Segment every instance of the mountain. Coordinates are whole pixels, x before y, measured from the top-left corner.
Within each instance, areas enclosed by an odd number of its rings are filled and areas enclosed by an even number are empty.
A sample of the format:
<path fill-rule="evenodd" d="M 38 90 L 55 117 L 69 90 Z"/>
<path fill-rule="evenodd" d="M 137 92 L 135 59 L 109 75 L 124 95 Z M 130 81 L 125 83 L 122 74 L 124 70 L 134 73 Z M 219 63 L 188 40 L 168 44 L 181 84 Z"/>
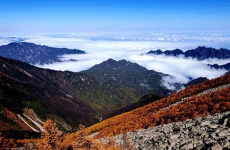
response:
<path fill-rule="evenodd" d="M 79 149 L 83 147 L 86 149 L 96 149 L 95 147 L 103 148 L 116 143 L 124 148 L 134 149 L 134 146 L 139 149 L 159 149 L 175 147 L 178 149 L 185 149 L 194 148 L 207 149 L 211 147 L 216 149 L 225 148 L 229 148 L 229 138 L 230 133 L 228 129 L 230 117 L 229 113 L 230 109 L 230 74 L 226 74 L 218 78 L 205 81 L 199 84 L 191 85 L 184 89 L 167 97 L 159 99 L 154 95 L 149 95 L 143 96 L 137 104 L 138 108 L 134 110 L 120 109 L 123 113 L 100 122 L 78 132 L 65 135 L 60 146 L 63 149 Z M 1 66 L 0 75 L 0 130 L 1 136 L 7 137 L 9 133 L 19 133 L 26 130 L 26 138 L 32 130 L 21 118 L 37 130 L 39 130 L 39 126 L 32 125 L 35 120 L 38 123 L 48 117 L 56 121 L 63 128 L 67 128 L 69 123 L 73 127 L 75 122 L 79 122 L 75 124 L 86 123 L 94 120 L 98 120 L 100 116 L 99 112 L 94 109 L 80 98 L 80 93 L 82 93 L 82 88 L 86 89 L 84 94 L 93 93 L 94 98 L 104 93 L 100 92 L 97 96 L 94 90 L 101 90 L 100 87 L 110 91 L 106 84 L 98 82 L 93 78 L 79 73 L 63 72 L 37 68 L 22 62 L 0 57 Z M 122 64 L 123 68 L 125 64 L 130 65 L 130 71 L 139 66 L 125 60 L 119 61 L 109 60 L 93 67 L 97 68 L 104 67 L 119 68 L 118 62 Z M 32 144 L 30 139 L 26 146 L 37 146 L 37 142 L 42 140 L 34 141 Z M 110 145 L 104 145 L 107 141 Z M 122 149 L 118 147 L 112 149 Z M 203 80 L 202 77 L 197 80 Z M 93 97 L 87 96 L 89 99 Z M 88 117 L 86 112 L 89 112 Z M 93 83 L 95 87 L 91 86 Z M 0 143 L 1 145 L 2 137 Z"/>
<path fill-rule="evenodd" d="M 37 45 L 32 43 L 22 42 L 16 43 L 14 42 L 7 45 L 4 45 L 0 46 L 0 56 L 7 57 L 5 58 L 10 58 L 18 60 L 32 64 L 38 64 L 42 65 L 43 64 L 47 64 L 57 62 L 61 62 L 60 57 L 65 54 L 85 54 L 85 52 L 80 50 L 63 48 L 55 48 L 42 45 Z"/>
<path fill-rule="evenodd" d="M 75 83 L 81 86 L 87 87 L 88 83 L 82 83 L 81 79 L 90 80 L 94 80 L 82 74 L 67 72 L 61 72 L 45 69 L 41 69 L 19 61 L 0 57 L 0 106 L 1 110 L 0 117 L 1 130 L 12 130 L 23 131 L 25 127 L 25 129 L 31 132 L 31 129 L 27 127 L 17 115 L 23 116 L 29 112 L 32 112 L 32 116 L 36 116 L 42 120 L 44 120 L 48 117 L 58 121 L 64 130 L 66 124 L 66 126 L 72 125 L 71 126 L 76 129 L 76 125 L 80 123 L 87 125 L 90 125 L 98 121 L 97 112 L 90 107 L 89 104 L 79 99 L 79 91 L 74 88 L 69 79 L 71 76 L 75 76 Z M 9 116 L 6 114 L 11 114 Z"/>
<path fill-rule="evenodd" d="M 86 129 L 86 133 L 98 141 L 104 142 L 114 140 L 120 145 L 124 142 L 130 141 L 129 146 L 133 144 L 138 145 L 139 149 L 153 149 L 154 146 L 157 149 L 163 149 L 164 146 L 168 146 L 172 147 L 174 145 L 184 149 L 187 147 L 199 148 L 218 147 L 229 147 L 230 142 L 228 141 L 230 133 L 228 129 L 230 124 L 229 123 L 230 117 L 229 113 L 230 109 L 230 74 L 226 74 L 218 78 L 206 81 L 196 85 L 190 86 L 165 98 L 160 99 L 142 107 L 136 109 L 105 120 Z M 63 144 L 71 145 L 75 146 L 78 143 L 73 139 L 78 136 L 80 132 L 77 132 L 67 137 L 75 137 L 64 141 Z M 177 142 L 180 145 L 176 145 Z M 141 145 L 144 147 L 139 147 Z"/>
<path fill-rule="evenodd" d="M 189 50 L 188 50 L 184 52 L 182 50 L 178 49 L 172 50 L 168 50 L 164 51 L 164 52 L 160 50 L 156 50 L 154 51 L 152 50 L 145 54 L 163 55 L 161 54 L 163 54 L 167 56 L 177 56 L 181 55 L 187 58 L 189 57 L 199 59 L 197 60 L 202 60 L 211 58 L 224 59 L 229 59 L 230 57 L 230 50 L 221 48 L 222 49 L 209 48 L 202 46 L 200 46 L 195 49 Z"/>
<path fill-rule="evenodd" d="M 215 64 L 213 65 L 208 64 L 208 66 L 209 66 L 216 69 L 227 69 L 225 70 L 230 71 L 230 61 L 229 63 L 222 65 Z"/>
<path fill-rule="evenodd" d="M 26 119 L 25 114 L 29 114 L 32 118 L 41 118 L 38 120 L 45 120 L 47 117 L 57 121 L 63 130 L 71 130 L 71 128 L 77 128 L 77 125 L 81 123 L 87 126 L 91 125 L 99 121 L 101 116 L 102 115 L 114 110 L 123 106 L 119 100 L 117 95 L 109 89 L 89 76 L 78 73 L 75 73 L 67 71 L 64 72 L 38 68 L 28 64 L 15 60 L 0 57 L 0 107 L 1 111 L 0 116 L 1 131 L 6 131 L 13 130 L 13 133 L 24 131 L 29 132 L 39 130 L 36 125 L 31 125 L 37 130 L 33 130 L 24 123 L 18 115 Z"/>
<path fill-rule="evenodd" d="M 148 70 L 145 68 L 135 63 L 130 62 L 125 60 L 116 61 L 112 59 L 108 59 L 110 60 L 105 61 L 100 64 L 96 65 L 89 69 L 80 73 L 82 73 L 92 77 L 101 82 L 102 84 L 111 89 L 120 95 L 121 99 L 123 99 L 125 103 L 130 101 L 131 102 L 137 101 L 140 98 L 144 95 L 149 94 L 156 94 L 160 96 L 166 96 L 170 91 L 165 88 L 161 83 L 162 77 L 167 75 L 151 70 Z"/>
<path fill-rule="evenodd" d="M 91 125 L 101 120 L 105 116 L 117 110 L 138 100 L 138 96 L 144 95 L 145 92 L 158 91 L 163 93 L 168 90 L 160 86 L 160 82 L 162 74 L 154 71 L 150 71 L 138 65 L 124 60 L 117 62 L 113 60 L 109 60 L 93 68 L 97 68 L 102 66 L 107 67 L 101 70 L 105 77 L 96 79 L 84 74 L 66 71 L 64 72 L 38 68 L 23 62 L 2 57 L 0 57 L 0 106 L 1 110 L 0 117 L 1 130 L 6 131 L 13 130 L 13 133 L 24 131 L 30 132 L 42 130 L 36 125 L 29 123 L 34 129 L 25 124 L 22 118 L 27 119 L 27 123 L 32 121 L 25 116 L 25 115 L 29 116 L 33 121 L 37 120 L 39 122 L 46 120 L 47 117 L 57 121 L 62 130 L 69 130 L 76 129 L 79 124 L 87 126 Z M 114 69 L 115 66 L 119 72 L 109 72 L 113 74 L 107 73 L 108 77 L 103 70 L 109 71 L 108 65 Z M 135 108 L 149 102 L 140 100 Z M 119 74 L 115 76 L 111 75 L 117 73 Z M 156 89 L 150 89 L 150 86 L 155 88 Z M 127 66 L 123 68 L 125 63 Z M 139 87 L 136 88 L 139 83 Z M 139 92 L 139 95 L 135 94 Z M 10 116 L 6 114 L 11 114 Z"/>
<path fill-rule="evenodd" d="M 184 84 L 185 87 L 191 86 L 197 84 L 201 83 L 208 80 L 206 77 L 200 77 L 198 78 L 197 78 L 188 82 L 189 83 Z"/>

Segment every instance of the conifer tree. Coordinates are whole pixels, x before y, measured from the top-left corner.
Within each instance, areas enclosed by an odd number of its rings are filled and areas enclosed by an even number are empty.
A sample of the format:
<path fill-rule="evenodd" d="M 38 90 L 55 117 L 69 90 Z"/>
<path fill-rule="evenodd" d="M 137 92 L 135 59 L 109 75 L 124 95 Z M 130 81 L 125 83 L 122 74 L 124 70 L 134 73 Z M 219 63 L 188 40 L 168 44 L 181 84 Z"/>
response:
<path fill-rule="evenodd" d="M 60 144 L 61 140 L 61 133 L 62 135 L 61 131 L 59 131 L 57 126 L 55 122 L 54 122 L 50 119 L 49 119 L 44 123 L 43 127 L 45 131 L 42 134 L 42 142 L 40 146 L 40 150 L 41 149 L 53 150 L 58 148 Z"/>

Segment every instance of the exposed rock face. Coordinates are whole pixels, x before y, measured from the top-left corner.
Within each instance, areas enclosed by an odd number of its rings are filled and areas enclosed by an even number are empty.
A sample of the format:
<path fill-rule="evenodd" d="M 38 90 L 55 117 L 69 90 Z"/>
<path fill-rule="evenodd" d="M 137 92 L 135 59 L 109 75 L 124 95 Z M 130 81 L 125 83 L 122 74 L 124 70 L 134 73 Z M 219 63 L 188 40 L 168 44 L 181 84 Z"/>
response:
<path fill-rule="evenodd" d="M 197 118 L 192 120 L 188 120 L 181 122 L 174 123 L 162 125 L 143 130 L 139 130 L 135 132 L 127 133 L 127 137 L 129 138 L 130 143 L 134 145 L 134 149 L 158 150 L 159 149 L 194 149 L 198 150 L 205 149 L 217 150 L 222 149 L 230 149 L 230 111 L 221 114 L 217 114 L 209 116 L 202 118 Z M 114 137 L 116 144 L 123 144 L 123 135 L 119 135 Z M 101 141 L 105 141 L 102 138 Z"/>

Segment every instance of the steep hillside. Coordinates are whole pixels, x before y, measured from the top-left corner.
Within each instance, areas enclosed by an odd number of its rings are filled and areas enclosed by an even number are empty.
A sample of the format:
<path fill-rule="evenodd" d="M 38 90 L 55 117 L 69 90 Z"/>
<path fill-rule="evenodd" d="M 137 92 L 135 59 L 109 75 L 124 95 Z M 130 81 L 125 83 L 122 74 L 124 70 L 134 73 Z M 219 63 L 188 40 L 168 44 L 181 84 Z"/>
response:
<path fill-rule="evenodd" d="M 164 98 L 156 95 L 150 94 L 147 95 L 146 95 L 142 97 L 141 98 L 141 99 L 136 102 L 132 103 L 121 108 L 117 109 L 111 113 L 106 114 L 105 117 L 106 118 L 110 118 L 117 115 L 122 114 L 122 113 L 130 111 L 135 109 L 146 105 L 156 101 L 162 98 Z"/>
<path fill-rule="evenodd" d="M 10 58 L 18 60 L 32 64 L 47 64 L 56 62 L 60 62 L 62 61 L 58 58 L 62 55 L 67 54 L 85 54 L 85 52 L 80 50 L 63 48 L 55 48 L 42 45 L 38 45 L 31 43 L 24 42 L 21 42 L 17 43 L 11 43 L 7 45 L 0 46 L 0 56 L 7 57 L 5 58 Z"/>
<path fill-rule="evenodd" d="M 23 118 L 29 120 L 25 115 L 25 110 L 30 109 L 36 114 L 31 117 L 36 116 L 44 121 L 47 117 L 58 121 L 61 128 L 67 130 L 72 130 L 67 126 L 70 125 L 74 128 L 77 128 L 77 125 L 81 123 L 87 126 L 91 125 L 97 122 L 105 116 L 122 107 L 129 104 L 134 101 L 129 94 L 130 93 L 135 90 L 128 87 L 123 87 L 127 93 L 121 93 L 112 86 L 108 86 L 108 84 L 100 82 L 86 75 L 79 73 L 75 73 L 67 71 L 64 72 L 38 68 L 28 64 L 18 61 L 1 57 L 0 58 L 0 81 L 0 101 L 2 120 L 3 130 L 7 130 L 12 128 L 13 129 L 21 131 L 25 128 L 30 129 L 27 131 L 32 131 L 32 128 L 25 125 L 25 121 L 18 116 L 18 114 Z M 40 130 L 38 126 L 35 125 L 35 131 Z M 10 118 L 7 114 L 12 114 L 14 119 Z M 154 70 L 153 73 L 160 77 Z M 35 121 L 36 117 L 31 120 Z M 18 122 L 15 121 L 17 117 Z"/>
<path fill-rule="evenodd" d="M 226 74 L 216 79 L 209 80 L 197 85 L 191 86 L 168 97 L 154 102 L 143 107 L 134 110 L 111 118 L 103 121 L 88 128 L 87 129 L 87 133 L 90 134 L 95 133 L 95 137 L 98 138 L 113 136 L 125 133 L 156 126 L 169 123 L 181 121 L 194 118 L 208 116 L 206 115 L 224 112 L 230 110 L 230 74 Z"/>
<path fill-rule="evenodd" d="M 107 87 L 120 94 L 120 97 L 125 101 L 136 101 L 142 96 L 148 94 L 154 94 L 162 96 L 167 96 L 170 91 L 165 88 L 161 83 L 161 80 L 164 75 L 164 74 L 151 70 L 147 70 L 147 69 L 135 63 L 130 62 L 125 60 L 116 61 L 112 59 L 110 59 L 106 61 L 94 66 L 88 70 L 81 72 L 94 78 L 102 83 Z"/>
<path fill-rule="evenodd" d="M 25 107 L 33 110 L 39 118 L 43 120 L 47 118 L 51 118 L 60 122 L 60 126 L 64 126 L 61 124 L 68 124 L 75 128 L 76 128 L 79 123 L 83 124 L 87 126 L 92 124 L 98 122 L 101 116 L 102 115 L 123 106 L 115 94 L 98 82 L 92 78 L 82 74 L 70 72 L 63 72 L 37 68 L 22 62 L 1 57 L 0 58 L 0 97 L 1 119 L 0 119 L 2 130 L 13 130 L 22 131 L 26 130 L 31 131 L 31 128 L 24 124 L 23 120 L 19 118 L 18 114 L 23 117 L 25 113 Z"/>
<path fill-rule="evenodd" d="M 167 50 L 163 52 L 164 51 L 158 50 L 154 51 L 152 50 L 147 53 L 148 54 L 161 55 L 163 54 L 169 56 L 177 56 L 181 55 L 185 57 L 189 57 L 199 59 L 197 60 L 202 60 L 212 58 L 225 59 L 229 59 L 230 57 L 230 50 L 226 49 L 221 49 L 209 48 L 202 46 L 200 46 L 195 49 L 189 50 L 188 50 L 184 52 L 183 51 L 178 49 L 172 50 Z"/>
<path fill-rule="evenodd" d="M 64 78 L 68 76 L 69 72 L 59 72 L 50 70 L 42 69 L 37 68 L 22 62 L 4 58 L 0 56 L 0 98 L 1 118 L 3 123 L 11 124 L 8 126 L 0 126 L 8 128 L 10 125 L 14 125 L 19 126 L 15 119 L 9 118 L 7 114 L 12 114 L 13 118 L 18 118 L 17 114 L 21 115 L 26 112 L 22 111 L 26 108 L 33 109 L 38 116 L 40 118 L 44 120 L 47 117 L 52 118 L 57 120 L 71 125 L 75 128 L 77 124 L 82 123 L 88 125 L 92 124 L 98 121 L 97 117 L 97 113 L 86 103 L 82 101 L 78 98 L 78 93 L 72 86 L 69 81 Z M 79 81 L 82 77 L 89 78 L 85 76 L 80 74 L 74 74 Z"/>

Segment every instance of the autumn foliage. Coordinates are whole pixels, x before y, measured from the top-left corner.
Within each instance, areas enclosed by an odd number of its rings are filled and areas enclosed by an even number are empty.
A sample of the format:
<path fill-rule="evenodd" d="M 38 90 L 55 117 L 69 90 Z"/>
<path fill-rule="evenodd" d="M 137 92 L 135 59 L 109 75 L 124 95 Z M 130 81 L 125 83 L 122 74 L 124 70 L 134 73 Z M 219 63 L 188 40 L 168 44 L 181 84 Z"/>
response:
<path fill-rule="evenodd" d="M 215 79 L 210 80 L 198 85 L 192 86 L 185 89 L 168 97 L 152 103 L 143 107 L 134 110 L 109 119 L 105 120 L 86 129 L 88 134 L 99 132 L 96 136 L 96 138 L 100 138 L 104 137 L 113 136 L 124 133 L 155 126 L 167 123 L 175 122 L 198 117 L 206 116 L 210 114 L 218 113 L 230 110 L 230 87 L 227 87 L 214 92 L 210 92 L 199 96 L 197 94 L 209 89 L 218 87 L 222 85 L 226 85 L 230 83 L 230 74 L 227 74 Z M 186 97 L 190 98 L 184 99 Z"/>
<path fill-rule="evenodd" d="M 40 143 L 39 144 L 39 149 L 46 150 L 51 150 L 59 148 L 62 141 L 61 135 L 62 133 L 58 128 L 55 122 L 54 122 L 50 119 L 49 119 L 44 123 L 43 128 L 45 130 L 42 134 L 42 139 Z"/>
<path fill-rule="evenodd" d="M 0 115 L 4 116 L 5 120 L 3 119 L 0 120 L 0 131 L 14 130 L 23 131 L 31 131 L 31 130 L 25 123 L 20 120 L 16 114 L 16 113 L 13 112 L 5 108 L 4 109 L 0 111 Z M 12 122 L 7 121 L 9 120 L 12 120 Z"/>

